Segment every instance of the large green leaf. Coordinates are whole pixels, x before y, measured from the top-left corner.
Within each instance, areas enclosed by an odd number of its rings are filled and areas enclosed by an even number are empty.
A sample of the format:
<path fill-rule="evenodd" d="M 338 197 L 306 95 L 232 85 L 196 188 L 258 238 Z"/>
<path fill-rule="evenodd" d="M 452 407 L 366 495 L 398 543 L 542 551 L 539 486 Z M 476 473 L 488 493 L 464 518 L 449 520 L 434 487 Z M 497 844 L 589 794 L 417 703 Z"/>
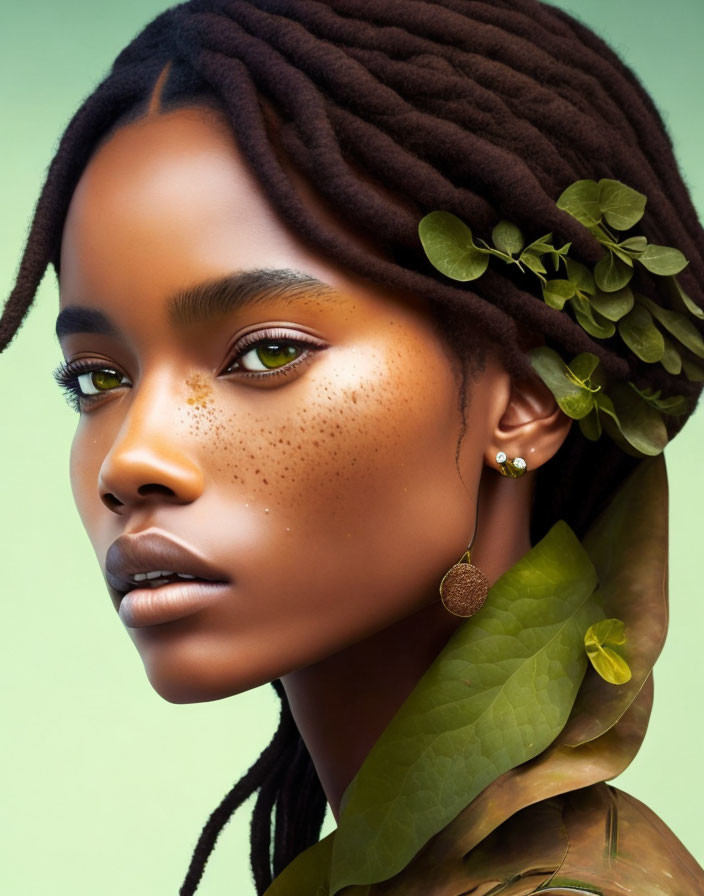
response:
<path fill-rule="evenodd" d="M 419 222 L 419 236 L 429 261 L 442 273 L 453 279 L 461 281 L 470 281 L 478 278 L 486 271 L 489 261 L 489 253 L 475 246 L 470 228 L 454 215 L 444 211 L 432 211 Z"/>
<path fill-rule="evenodd" d="M 588 662 L 581 643 L 585 629 L 603 615 L 593 597 L 596 580 L 594 569 L 576 537 L 564 522 L 558 522 L 547 535 L 494 584 L 483 609 L 459 628 L 391 722 L 346 791 L 333 850 L 331 896 L 347 885 L 372 883 L 392 876 L 402 869 L 430 837 L 438 832 L 498 775 L 542 752 L 564 727 Z"/>
<path fill-rule="evenodd" d="M 342 896 L 454 896 L 460 893 L 473 893 L 482 873 L 488 876 L 497 874 L 507 861 L 513 860 L 513 874 L 520 871 L 520 843 L 514 843 L 507 849 L 508 832 L 504 823 L 525 807 L 536 807 L 528 810 L 529 823 L 523 826 L 520 842 L 525 844 L 529 831 L 544 832 L 538 861 L 531 868 L 544 867 L 561 839 L 560 833 L 546 823 L 546 800 L 563 793 L 575 791 L 614 777 L 625 769 L 635 754 L 645 734 L 652 703 L 652 684 L 642 689 L 637 699 L 619 722 L 600 738 L 578 748 L 566 747 L 556 741 L 536 758 L 503 774 L 491 784 L 445 828 L 432 838 L 404 870 L 392 879 L 375 886 L 349 887 Z M 487 839 L 495 831 L 499 849 L 491 861 L 485 863 Z M 496 890 L 496 896 L 503 896 L 503 890 Z M 488 894 L 483 885 L 478 892 Z M 297 890 L 289 896 L 300 896 Z"/>
<path fill-rule="evenodd" d="M 601 212 L 609 225 L 615 229 L 621 231 L 628 230 L 642 219 L 647 201 L 646 196 L 616 180 L 602 179 L 599 183 L 599 205 Z"/>
<path fill-rule="evenodd" d="M 320 841 L 302 852 L 278 875 L 266 890 L 264 896 L 329 896 L 330 882 L 330 865 L 335 834 L 333 831 Z"/>

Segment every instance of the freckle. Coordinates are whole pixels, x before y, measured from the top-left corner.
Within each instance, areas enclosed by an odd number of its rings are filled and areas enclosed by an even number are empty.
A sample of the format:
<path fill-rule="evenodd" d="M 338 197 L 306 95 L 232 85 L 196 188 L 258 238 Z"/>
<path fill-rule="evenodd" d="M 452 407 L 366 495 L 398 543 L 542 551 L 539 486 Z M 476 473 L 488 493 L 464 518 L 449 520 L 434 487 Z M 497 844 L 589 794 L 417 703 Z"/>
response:
<path fill-rule="evenodd" d="M 264 479 L 262 480 L 264 484 L 268 484 L 268 483 L 267 479 Z"/>

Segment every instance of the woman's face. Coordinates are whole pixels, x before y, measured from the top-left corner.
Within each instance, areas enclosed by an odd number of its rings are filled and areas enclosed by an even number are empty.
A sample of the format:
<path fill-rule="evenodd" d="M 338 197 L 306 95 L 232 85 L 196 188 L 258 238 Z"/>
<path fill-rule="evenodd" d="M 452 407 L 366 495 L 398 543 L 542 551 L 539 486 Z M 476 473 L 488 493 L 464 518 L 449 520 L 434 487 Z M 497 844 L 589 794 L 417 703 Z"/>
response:
<path fill-rule="evenodd" d="M 307 248 L 277 217 L 255 183 L 228 129 L 213 114 L 186 109 L 141 120 L 119 130 L 94 156 L 75 190 L 64 231 L 61 260 L 61 342 L 66 360 L 76 363 L 69 386 L 80 393 L 81 413 L 71 453 L 71 482 L 79 511 L 106 579 L 112 601 L 136 646 L 154 689 L 173 703 L 215 699 L 245 690 L 327 657 L 438 600 L 438 581 L 462 552 L 473 532 L 476 492 L 493 420 L 489 411 L 495 363 L 474 383 L 458 470 L 455 455 L 460 429 L 457 370 L 419 302 L 390 294 L 348 274 Z M 162 571 L 180 575 L 144 577 Z"/>

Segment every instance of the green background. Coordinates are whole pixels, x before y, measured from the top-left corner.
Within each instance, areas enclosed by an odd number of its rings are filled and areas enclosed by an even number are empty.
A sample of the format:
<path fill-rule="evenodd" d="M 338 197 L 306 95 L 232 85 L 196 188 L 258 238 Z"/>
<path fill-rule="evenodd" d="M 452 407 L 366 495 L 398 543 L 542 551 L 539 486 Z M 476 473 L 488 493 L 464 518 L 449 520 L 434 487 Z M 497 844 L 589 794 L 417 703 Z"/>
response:
<path fill-rule="evenodd" d="M 2 811 L 0 891 L 8 896 L 83 894 L 154 896 L 177 893 L 199 831 L 211 810 L 268 741 L 276 722 L 276 701 L 270 687 L 214 703 L 174 706 L 152 692 L 137 654 L 111 606 L 96 561 L 75 510 L 68 482 L 68 451 L 76 419 L 50 377 L 61 356 L 52 334 L 57 290 L 48 275 L 23 330 L 0 361 L 0 384 L 4 411 L 0 420 L 0 482 L 3 631 L 2 664 Z M 0 32 L 2 163 L 0 167 L 0 285 L 5 296 L 11 287 L 33 206 L 58 137 L 73 110 L 136 32 L 167 5 L 146 0 L 123 0 L 120 5 L 84 0 L 27 0 L 4 7 Z M 701 408 L 666 452 L 671 478 L 671 630 L 656 672 L 656 700 L 650 728 L 640 755 L 617 783 L 652 807 L 704 865 L 704 785 L 701 772 L 702 638 L 704 627 L 702 530 L 704 414 Z M 704 210 L 704 117 L 702 113 L 704 5 L 698 0 L 682 0 L 664 5 L 657 0 L 572 0 L 560 3 L 604 36 L 638 73 L 664 115 L 696 204 Z M 254 894 L 248 868 L 248 812 L 241 811 L 222 834 L 198 892 L 205 894 Z"/>

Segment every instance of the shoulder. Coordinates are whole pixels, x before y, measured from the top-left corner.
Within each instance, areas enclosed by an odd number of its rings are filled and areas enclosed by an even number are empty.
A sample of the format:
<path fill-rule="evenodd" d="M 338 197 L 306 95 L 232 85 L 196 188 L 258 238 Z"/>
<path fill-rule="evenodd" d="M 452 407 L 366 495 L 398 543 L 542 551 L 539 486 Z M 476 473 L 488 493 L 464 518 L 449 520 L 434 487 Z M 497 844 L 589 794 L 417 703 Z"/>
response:
<path fill-rule="evenodd" d="M 644 804 L 624 792 L 605 784 L 598 784 L 545 800 L 525 808 L 507 820 L 465 857 L 465 867 L 472 885 L 480 886 L 479 877 L 508 885 L 512 896 L 526 896 L 535 892 L 557 896 L 580 893 L 607 896 L 630 894 L 641 896 L 701 896 L 704 892 L 704 871 L 670 829 Z"/>

